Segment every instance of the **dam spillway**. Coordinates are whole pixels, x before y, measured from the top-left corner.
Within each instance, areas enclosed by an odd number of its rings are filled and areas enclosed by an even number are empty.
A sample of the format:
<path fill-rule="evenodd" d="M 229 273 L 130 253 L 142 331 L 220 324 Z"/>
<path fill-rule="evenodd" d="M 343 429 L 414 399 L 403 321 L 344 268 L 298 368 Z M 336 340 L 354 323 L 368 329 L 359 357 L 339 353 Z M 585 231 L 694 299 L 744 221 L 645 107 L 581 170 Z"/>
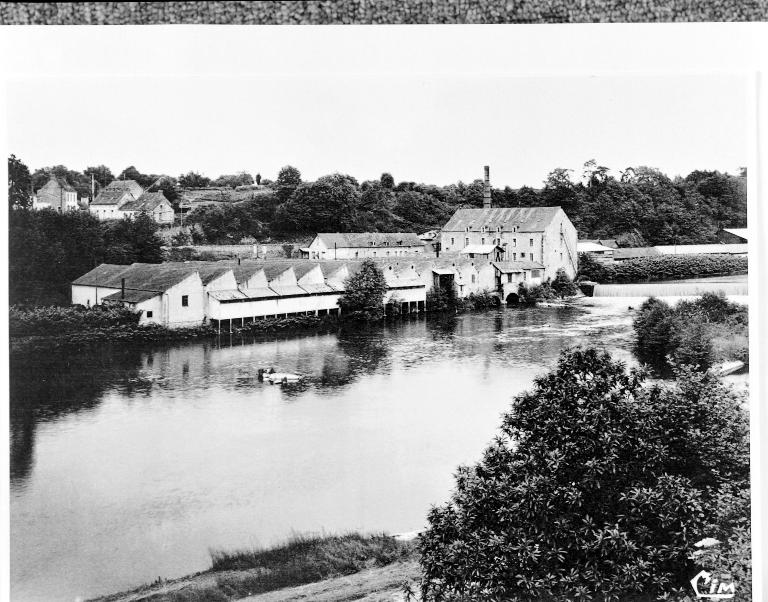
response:
<path fill-rule="evenodd" d="M 697 296 L 706 293 L 723 293 L 727 296 L 748 296 L 748 287 L 747 276 L 743 275 L 735 278 L 717 278 L 682 281 L 670 281 L 624 284 L 595 284 L 592 297 L 672 297 Z"/>

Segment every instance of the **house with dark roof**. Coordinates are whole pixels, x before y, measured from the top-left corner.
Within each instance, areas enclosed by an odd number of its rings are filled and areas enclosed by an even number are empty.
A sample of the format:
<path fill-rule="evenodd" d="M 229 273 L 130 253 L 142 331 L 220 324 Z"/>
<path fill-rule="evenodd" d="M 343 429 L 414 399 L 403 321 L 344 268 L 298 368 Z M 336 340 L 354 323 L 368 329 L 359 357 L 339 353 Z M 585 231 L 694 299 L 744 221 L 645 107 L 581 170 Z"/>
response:
<path fill-rule="evenodd" d="M 157 223 L 163 225 L 172 225 L 174 220 L 174 212 L 173 207 L 162 191 L 157 192 L 144 192 L 135 200 L 123 204 L 119 209 L 123 216 L 132 217 L 142 213 L 148 215 Z"/>
<path fill-rule="evenodd" d="M 120 219 L 126 216 L 121 209 L 128 203 L 136 201 L 144 193 L 142 188 L 135 180 L 115 180 L 103 188 L 92 202 L 90 206 L 90 212 L 101 220 Z"/>
<path fill-rule="evenodd" d="M 32 209 L 39 209 L 50 208 L 60 212 L 78 210 L 78 202 L 76 190 L 63 178 L 51 176 L 47 183 L 42 187 L 33 195 L 32 204 Z"/>
<path fill-rule="evenodd" d="M 315 238 L 309 246 L 301 249 L 302 257 L 310 259 L 340 259 L 389 258 L 410 255 L 423 255 L 425 251 L 425 243 L 414 233 L 318 233 Z"/>
<path fill-rule="evenodd" d="M 554 278 L 557 270 L 562 268 L 572 279 L 578 270 L 577 231 L 561 207 L 528 207 L 500 208 L 487 207 L 482 208 L 459 208 L 441 230 L 441 255 L 450 253 L 467 255 L 472 258 L 481 258 L 505 262 L 533 262 L 542 266 L 544 279 Z"/>

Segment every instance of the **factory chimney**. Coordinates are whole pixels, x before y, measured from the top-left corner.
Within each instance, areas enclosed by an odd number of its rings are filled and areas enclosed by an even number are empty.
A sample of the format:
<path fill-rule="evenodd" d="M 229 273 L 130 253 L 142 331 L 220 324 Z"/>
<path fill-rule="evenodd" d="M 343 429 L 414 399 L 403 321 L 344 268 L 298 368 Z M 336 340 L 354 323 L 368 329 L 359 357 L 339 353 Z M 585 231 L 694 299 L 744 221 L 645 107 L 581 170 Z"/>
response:
<path fill-rule="evenodd" d="M 489 209 L 492 207 L 491 202 L 491 191 L 489 175 L 489 166 L 484 166 L 484 179 L 483 202 L 483 209 Z"/>

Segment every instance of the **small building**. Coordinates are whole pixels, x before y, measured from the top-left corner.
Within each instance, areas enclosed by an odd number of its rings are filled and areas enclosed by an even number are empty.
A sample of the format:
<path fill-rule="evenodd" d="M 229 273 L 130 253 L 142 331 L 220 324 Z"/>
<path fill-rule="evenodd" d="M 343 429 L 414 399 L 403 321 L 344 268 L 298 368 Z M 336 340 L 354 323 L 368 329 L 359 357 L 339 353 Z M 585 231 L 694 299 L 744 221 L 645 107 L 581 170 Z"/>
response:
<path fill-rule="evenodd" d="M 142 187 L 135 180 L 115 180 L 102 189 L 90 205 L 90 212 L 100 220 L 121 219 L 127 215 L 121 210 L 126 204 L 137 201 L 143 193 Z"/>
<path fill-rule="evenodd" d="M 411 255 L 423 255 L 425 251 L 424 242 L 414 233 L 318 233 L 315 238 L 309 246 L 300 250 L 303 258 L 324 260 L 376 258 L 390 258 Z"/>
<path fill-rule="evenodd" d="M 60 212 L 78 210 L 78 204 L 77 191 L 63 178 L 51 176 L 48 182 L 33 195 L 32 202 L 32 208 L 38 210 L 46 208 L 50 208 Z"/>
<path fill-rule="evenodd" d="M 521 284 L 527 287 L 541 284 L 544 271 L 543 264 L 531 261 L 497 261 L 492 264 L 495 269 L 496 289 L 499 293 L 502 299 L 508 304 L 515 304 L 519 302 L 519 298 L 518 291 Z"/>
<path fill-rule="evenodd" d="M 119 209 L 122 217 L 133 217 L 139 214 L 145 214 L 152 218 L 155 222 L 161 225 L 172 225 L 174 221 L 174 212 L 173 207 L 162 191 L 157 192 L 144 192 L 134 201 L 129 201 L 123 204 Z"/>
<path fill-rule="evenodd" d="M 616 247 L 610 247 L 596 242 L 586 241 L 579 241 L 577 244 L 577 250 L 579 254 L 583 253 L 588 255 L 599 262 L 606 262 L 613 261 L 614 252 L 616 251 Z"/>
<path fill-rule="evenodd" d="M 728 244 L 746 244 L 748 241 L 748 228 L 723 228 L 717 232 L 716 236 L 719 243 Z"/>
<path fill-rule="evenodd" d="M 504 257 L 505 253 L 504 248 L 496 244 L 469 244 L 459 252 L 471 259 L 478 259 L 492 261 L 501 261 Z"/>

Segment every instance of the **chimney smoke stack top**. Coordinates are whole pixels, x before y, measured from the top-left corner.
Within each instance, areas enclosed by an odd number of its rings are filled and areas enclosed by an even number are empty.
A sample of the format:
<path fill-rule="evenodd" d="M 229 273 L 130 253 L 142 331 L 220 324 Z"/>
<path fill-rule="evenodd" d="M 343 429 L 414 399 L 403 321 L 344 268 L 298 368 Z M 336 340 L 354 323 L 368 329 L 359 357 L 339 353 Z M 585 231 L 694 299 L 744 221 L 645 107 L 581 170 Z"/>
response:
<path fill-rule="evenodd" d="M 484 166 L 484 179 L 483 202 L 483 208 L 488 209 L 492 208 L 491 199 L 491 192 L 489 172 L 489 166 Z"/>

